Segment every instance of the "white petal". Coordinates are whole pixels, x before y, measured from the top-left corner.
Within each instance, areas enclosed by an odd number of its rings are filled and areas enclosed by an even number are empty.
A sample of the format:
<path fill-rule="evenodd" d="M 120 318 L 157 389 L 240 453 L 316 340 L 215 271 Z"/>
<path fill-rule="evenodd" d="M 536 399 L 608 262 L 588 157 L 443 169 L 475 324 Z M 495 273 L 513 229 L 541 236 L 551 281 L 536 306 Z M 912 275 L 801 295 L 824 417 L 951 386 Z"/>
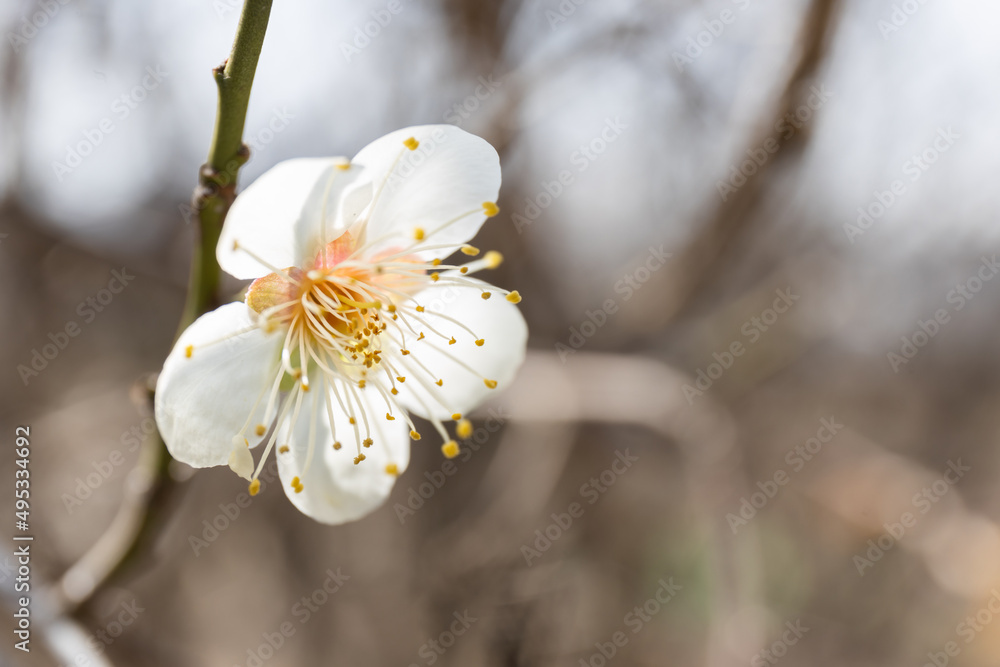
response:
<path fill-rule="evenodd" d="M 229 456 L 228 465 L 238 475 L 249 481 L 252 479 L 252 475 L 254 471 L 254 461 L 248 446 L 241 439 L 236 438 L 233 444 L 233 448 Z"/>
<path fill-rule="evenodd" d="M 425 308 L 423 316 L 431 327 L 447 336 L 455 336 L 455 345 L 426 330 L 424 340 L 407 339 L 406 346 L 411 355 L 401 357 L 395 349 L 391 356 L 392 363 L 405 365 L 407 381 L 397 386 L 400 392 L 397 398 L 414 414 L 448 420 L 453 412 L 466 413 L 483 401 L 490 392 L 501 391 L 514 376 L 524 359 L 527 339 L 527 326 L 517 306 L 505 300 L 501 294 L 494 294 L 488 301 L 481 298 L 482 290 L 475 287 L 435 286 L 418 293 L 414 300 Z M 473 335 L 452 322 L 435 315 L 435 311 L 463 323 L 486 341 L 482 347 L 476 345 Z M 485 385 L 483 378 L 498 381 L 497 389 L 491 389 Z M 435 376 L 431 378 L 410 359 L 416 359 Z M 450 357 L 459 359 L 476 372 L 472 372 Z M 430 384 L 439 379 L 443 380 L 442 387 Z M 487 290 L 490 286 L 479 281 L 473 281 Z M 425 383 L 418 382 L 417 377 L 425 378 Z"/>
<path fill-rule="evenodd" d="M 429 125 L 402 129 L 382 137 L 360 151 L 352 163 L 364 167 L 364 178 L 372 180 L 375 201 L 365 214 L 368 218 L 366 240 L 371 241 L 387 235 L 394 235 L 384 246 L 408 246 L 414 238 L 414 230 L 419 227 L 425 231 L 422 246 L 465 243 L 474 237 L 486 218 L 482 204 L 496 201 L 501 181 L 499 158 L 494 148 L 483 139 L 450 125 Z M 452 250 L 439 250 L 420 253 L 428 257 L 446 257 Z M 403 144 L 410 136 L 419 141 L 418 149 L 411 151 Z"/>
<path fill-rule="evenodd" d="M 394 421 L 386 421 L 386 404 L 373 388 L 355 389 L 365 408 L 371 428 L 372 447 L 360 448 L 367 458 L 356 466 L 353 461 L 359 450 L 353 427 L 336 400 L 332 398 L 336 437 L 343 447 L 335 451 L 326 407 L 320 385 L 315 383 L 315 391 L 304 394 L 302 408 L 287 452 L 277 454 L 279 475 L 284 489 L 292 503 L 305 514 L 322 523 L 338 524 L 358 519 L 375 510 L 386 500 L 397 477 L 386 471 L 386 465 L 395 464 L 400 474 L 408 466 L 410 450 L 408 427 L 399 414 Z M 308 469 L 303 473 L 309 450 L 311 421 L 315 417 L 314 451 Z M 366 437 L 363 420 L 355 407 L 355 413 L 361 440 Z M 290 484 L 294 477 L 300 477 L 302 492 L 296 492 Z M 338 383 L 338 390 L 345 401 L 343 383 Z"/>
<path fill-rule="evenodd" d="M 356 181 L 361 175 L 361 169 L 340 170 L 336 165 L 346 163 L 346 158 L 307 158 L 281 162 L 263 174 L 236 198 L 226 218 L 217 249 L 217 255 L 221 268 L 239 279 L 251 279 L 272 273 L 274 268 L 305 267 L 315 256 L 324 237 L 327 242 L 334 240 L 346 227 L 340 216 L 345 190 L 358 190 Z M 367 202 L 366 189 L 360 188 L 361 199 Z M 247 252 L 234 248 L 234 242 L 238 242 Z M 357 195 L 352 202 L 352 208 L 358 209 Z M 321 227 L 325 215 L 326 224 L 325 236 Z"/>
<path fill-rule="evenodd" d="M 257 398 L 273 379 L 282 339 L 279 333 L 267 335 L 257 328 L 226 340 L 202 347 L 206 343 L 221 339 L 252 326 L 251 312 L 244 303 L 230 303 L 202 316 L 183 333 L 166 360 L 158 379 L 155 397 L 155 417 L 161 436 L 174 458 L 197 468 L 227 464 L 233 448 L 233 439 L 244 425 Z M 249 428 L 252 435 L 255 425 L 262 421 L 267 397 L 259 404 Z M 193 346 L 191 358 L 187 357 L 186 350 L 189 345 Z"/>

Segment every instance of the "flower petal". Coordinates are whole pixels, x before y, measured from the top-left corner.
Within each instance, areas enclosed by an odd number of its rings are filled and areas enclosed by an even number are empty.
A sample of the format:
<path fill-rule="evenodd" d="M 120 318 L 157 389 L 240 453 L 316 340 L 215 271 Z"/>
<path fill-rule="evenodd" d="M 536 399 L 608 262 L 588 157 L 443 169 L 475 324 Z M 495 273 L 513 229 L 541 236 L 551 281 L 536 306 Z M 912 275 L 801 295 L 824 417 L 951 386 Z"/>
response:
<path fill-rule="evenodd" d="M 291 266 L 304 267 L 314 258 L 322 243 L 325 234 L 326 241 L 333 241 L 350 221 L 350 211 L 341 211 L 348 202 L 355 215 L 359 200 L 366 201 L 367 185 L 361 188 L 356 182 L 362 171 L 355 168 L 341 169 L 348 164 L 346 158 L 306 158 L 281 162 L 263 174 L 237 197 L 227 215 L 217 249 L 217 256 L 222 269 L 239 279 L 254 279 Z M 326 230 L 321 227 L 325 216 Z M 347 191 L 354 194 L 350 197 L 344 196 Z M 234 242 L 244 249 L 235 248 Z"/>
<path fill-rule="evenodd" d="M 336 399 L 332 398 L 336 439 L 342 445 L 338 451 L 333 448 L 333 438 L 322 388 L 317 386 L 317 390 L 304 394 L 299 420 L 288 443 L 289 450 L 278 454 L 278 468 L 282 486 L 292 503 L 302 512 L 317 521 L 328 524 L 339 524 L 358 519 L 375 510 L 387 499 L 397 477 L 386 470 L 388 465 L 395 465 L 394 473 L 401 473 L 409 463 L 410 448 L 406 422 L 397 414 L 395 421 L 386 421 L 386 404 L 373 388 L 355 389 L 366 413 L 371 429 L 370 436 L 374 442 L 369 448 L 361 447 L 366 459 L 355 466 L 354 461 L 359 446 L 353 426 Z M 361 439 L 366 438 L 366 431 L 356 404 L 352 403 Z M 347 405 L 344 384 L 338 381 L 338 392 Z M 304 471 L 309 455 L 310 438 L 314 444 L 312 459 Z M 297 476 L 301 485 L 298 493 L 291 483 Z M 312 427 L 316 431 L 309 437 Z"/>
<path fill-rule="evenodd" d="M 406 340 L 409 355 L 401 356 L 397 345 L 392 351 L 392 362 L 401 364 L 406 370 L 407 382 L 399 386 L 398 399 L 408 410 L 423 417 L 435 417 L 447 421 L 454 412 L 465 413 L 483 401 L 492 390 L 483 379 L 496 381 L 500 390 L 514 377 L 525 356 L 528 327 L 518 308 L 498 294 L 487 300 L 481 299 L 482 291 L 490 288 L 490 284 L 473 280 L 474 286 L 437 286 L 426 289 L 416 295 L 415 301 L 426 309 L 423 316 L 430 326 L 446 336 L 453 336 L 456 342 L 452 344 L 426 330 L 424 340 Z M 485 342 L 479 347 L 470 333 L 447 319 L 436 317 L 436 312 L 463 323 Z M 418 361 L 435 376 L 431 378 L 410 359 Z M 452 357 L 472 368 L 475 373 L 456 361 Z M 441 387 L 433 384 L 437 380 L 443 380 Z M 419 323 L 410 322 L 416 329 Z"/>
<path fill-rule="evenodd" d="M 364 178 L 372 180 L 374 203 L 364 214 L 368 219 L 365 241 L 370 242 L 389 235 L 393 238 L 385 245 L 396 246 L 414 239 L 417 227 L 423 230 L 423 240 L 418 247 L 446 244 L 460 245 L 473 238 L 487 217 L 482 204 L 496 201 L 501 181 L 499 158 L 494 148 L 483 139 L 450 125 L 428 125 L 402 129 L 389 134 L 362 148 L 352 163 L 364 167 Z M 426 250 L 420 254 L 429 258 L 448 256 L 454 249 Z M 412 137 L 420 144 L 413 151 L 404 143 Z"/>
<path fill-rule="evenodd" d="M 233 438 L 240 432 L 261 392 L 271 385 L 283 337 L 277 333 L 269 335 L 254 327 L 250 311 L 244 303 L 230 303 L 200 317 L 183 333 L 166 360 L 157 382 L 155 397 L 155 418 L 162 438 L 174 458 L 195 467 L 206 467 L 227 464 L 234 449 Z M 257 407 L 250 428 L 262 421 L 266 398 Z M 233 336 L 244 329 L 248 332 Z"/>

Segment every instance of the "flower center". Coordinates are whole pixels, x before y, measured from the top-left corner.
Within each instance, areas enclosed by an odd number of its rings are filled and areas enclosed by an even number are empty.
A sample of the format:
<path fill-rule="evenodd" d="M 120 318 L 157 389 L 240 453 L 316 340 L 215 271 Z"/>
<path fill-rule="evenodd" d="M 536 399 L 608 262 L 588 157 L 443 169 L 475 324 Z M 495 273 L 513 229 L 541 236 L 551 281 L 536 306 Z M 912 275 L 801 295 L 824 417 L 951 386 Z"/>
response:
<path fill-rule="evenodd" d="M 468 280 L 466 275 L 484 268 L 496 268 L 502 259 L 495 251 L 460 266 L 445 265 L 438 259 L 427 261 L 414 253 L 414 247 L 383 250 L 368 257 L 347 231 L 336 240 L 323 246 L 309 267 L 272 268 L 272 273 L 256 280 L 248 287 L 245 302 L 258 316 L 256 326 L 268 332 L 282 331 L 284 338 L 272 383 L 261 391 L 243 428 L 233 439 L 230 467 L 251 481 L 250 490 L 253 495 L 260 489 L 258 475 L 280 436 L 290 440 L 306 394 L 317 384 L 306 413 L 311 418 L 303 476 L 308 469 L 315 451 L 316 419 L 324 400 L 335 449 L 339 449 L 334 414 L 347 415 L 357 446 L 356 465 L 366 459 L 363 449 L 374 445 L 370 407 L 380 397 L 387 409 L 385 420 L 405 419 L 413 441 L 422 438 L 405 409 L 398 404 L 399 387 L 409 379 L 424 392 L 409 392 L 445 443 L 441 447 L 445 457 L 456 457 L 460 449 L 435 414 L 442 410 L 458 423 L 455 431 L 460 439 L 471 435 L 471 424 L 448 406 L 440 389 L 445 381 L 407 349 L 407 341 L 439 337 L 442 343 L 434 350 L 484 382 L 491 390 L 498 384 L 446 349 L 457 342 L 456 336 L 470 335 L 479 348 L 486 342 L 461 321 L 442 312 L 428 312 L 414 297 L 433 284 L 480 288 L 482 299 L 489 299 L 495 291 L 514 304 L 520 301 L 519 294 Z M 255 471 L 246 434 L 251 425 L 255 434 L 268 440 Z M 462 254 L 474 257 L 480 252 L 470 246 L 461 246 Z M 362 391 L 378 393 L 375 401 L 362 401 Z M 398 466 L 390 461 L 385 472 L 398 475 Z M 299 493 L 303 486 L 297 476 L 291 486 Z M 266 263 L 239 243 L 233 246 Z M 422 228 L 414 232 L 416 242 L 424 239 Z M 257 407 L 266 399 L 266 406 L 261 415 Z M 289 451 L 288 445 L 280 445 L 279 454 Z M 262 421 L 253 425 L 254 414 Z"/>

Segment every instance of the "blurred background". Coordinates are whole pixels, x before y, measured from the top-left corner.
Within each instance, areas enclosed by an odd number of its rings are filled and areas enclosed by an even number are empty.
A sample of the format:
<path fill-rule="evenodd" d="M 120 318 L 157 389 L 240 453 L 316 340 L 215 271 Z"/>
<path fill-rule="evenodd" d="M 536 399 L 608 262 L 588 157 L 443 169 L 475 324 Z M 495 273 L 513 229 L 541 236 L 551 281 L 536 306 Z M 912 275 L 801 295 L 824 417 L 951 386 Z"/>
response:
<path fill-rule="evenodd" d="M 0 263 L 3 444 L 13 450 L 14 426 L 31 426 L 34 631 L 30 656 L 15 650 L 9 630 L 0 649 L 1 665 L 332 665 L 751 665 L 996 665 L 1000 659 L 1000 410 L 998 235 L 1000 152 L 1000 7 L 987 0 L 645 0 L 280 0 L 274 4 L 245 127 L 253 155 L 239 177 L 244 186 L 281 159 L 345 154 L 400 126 L 452 123 L 491 141 L 503 160 L 502 213 L 485 227 L 476 244 L 505 252 L 495 283 L 522 293 L 532 349 L 517 382 L 476 415 L 476 433 L 450 476 L 436 447 L 414 446 L 412 463 L 382 510 L 354 524 L 327 528 L 296 512 L 275 484 L 244 507 L 236 503 L 246 484 L 226 469 L 170 470 L 179 488 L 151 545 L 67 618 L 53 616 L 48 590 L 88 590 L 72 568 L 143 492 L 139 438 L 153 427 L 140 390 L 169 350 L 182 307 L 194 229 L 188 202 L 211 137 L 217 97 L 210 70 L 228 55 L 239 13 L 238 0 L 5 0 L 0 9 Z M 9 607 L 17 568 L 7 539 L 0 560 L 4 604 Z M 13 532 L 14 455 L 0 461 L 11 491 L 0 494 Z"/>

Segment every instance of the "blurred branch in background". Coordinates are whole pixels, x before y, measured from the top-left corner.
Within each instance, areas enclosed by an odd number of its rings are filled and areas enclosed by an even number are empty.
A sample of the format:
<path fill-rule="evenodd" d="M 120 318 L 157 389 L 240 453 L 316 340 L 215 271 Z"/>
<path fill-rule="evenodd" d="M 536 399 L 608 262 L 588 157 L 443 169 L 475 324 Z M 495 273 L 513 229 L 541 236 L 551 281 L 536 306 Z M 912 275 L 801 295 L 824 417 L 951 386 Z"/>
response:
<path fill-rule="evenodd" d="M 773 158 L 764 163 L 747 183 L 724 199 L 713 198 L 706 221 L 698 226 L 694 236 L 678 259 L 652 279 L 657 283 L 651 291 L 660 296 L 659 314 L 651 325 L 658 330 L 690 308 L 702 289 L 719 273 L 719 266 L 734 249 L 734 242 L 753 233 L 752 224 L 762 218 L 757 214 L 770 189 L 770 179 L 773 174 L 800 161 L 810 135 L 809 131 L 801 131 L 786 137 L 780 134 L 775 140 L 778 145 Z M 775 120 L 784 118 L 806 103 L 815 76 L 822 68 L 834 37 L 837 19 L 841 11 L 841 0 L 811 0 L 805 13 L 798 40 L 800 52 L 779 98 L 757 122 L 756 130 L 750 133 L 746 150 L 760 149 L 772 136 Z M 741 149 L 738 154 L 742 158 L 747 151 Z"/>

